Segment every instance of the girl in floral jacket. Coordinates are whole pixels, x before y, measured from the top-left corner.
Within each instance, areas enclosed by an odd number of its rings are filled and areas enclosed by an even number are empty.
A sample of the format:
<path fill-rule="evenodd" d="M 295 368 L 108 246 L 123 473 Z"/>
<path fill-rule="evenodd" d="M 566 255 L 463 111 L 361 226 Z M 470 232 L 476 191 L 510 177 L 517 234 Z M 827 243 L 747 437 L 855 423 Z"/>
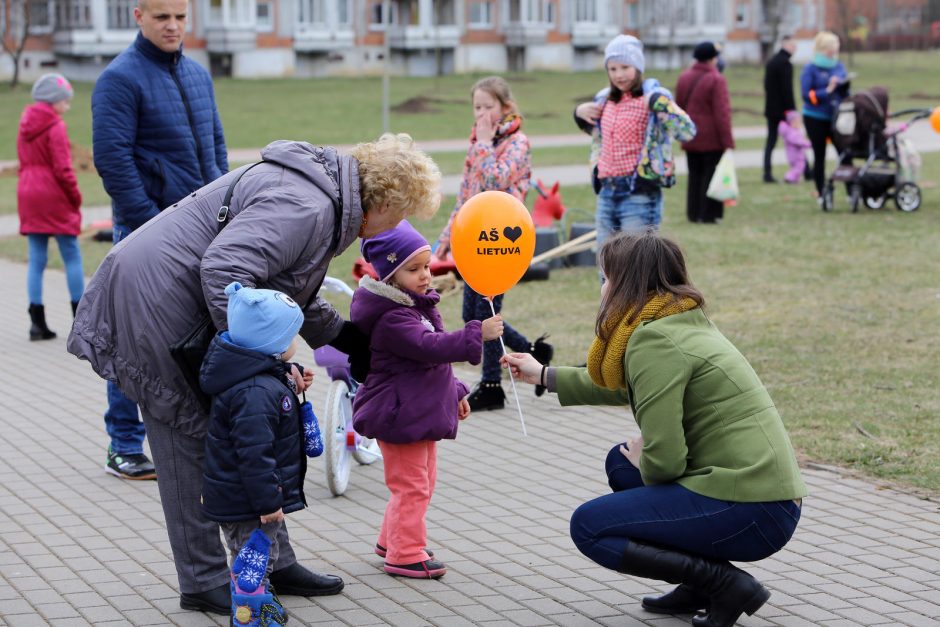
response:
<path fill-rule="evenodd" d="M 530 143 L 521 130 L 522 120 L 507 82 L 499 76 L 480 79 L 473 87 L 471 93 L 475 122 L 470 138 L 470 145 L 465 162 L 462 181 L 455 208 L 435 247 L 435 256 L 444 260 L 450 252 L 450 233 L 453 220 L 463 203 L 480 192 L 494 190 L 507 192 L 524 202 L 529 186 L 531 171 Z M 484 344 L 482 380 L 469 397 L 470 408 L 475 411 L 503 409 L 505 401 L 505 394 L 501 385 L 502 374 L 499 360 L 502 355 L 499 342 L 492 341 Z M 463 321 L 484 320 L 501 311 L 502 295 L 492 298 L 493 311 L 486 298 L 465 285 L 463 305 Z M 553 347 L 544 340 L 544 335 L 532 343 L 517 330 L 506 324 L 503 338 L 507 346 L 519 351 L 531 353 L 544 364 L 553 358 Z M 535 392 L 539 397 L 545 391 L 540 386 Z"/>
<path fill-rule="evenodd" d="M 645 64 L 643 45 L 635 36 L 618 35 L 605 48 L 605 65 L 611 85 L 600 91 L 592 101 L 580 104 L 575 110 L 575 121 L 581 129 L 593 136 L 591 160 L 594 188 L 598 195 L 596 219 L 598 245 L 602 244 L 615 231 L 658 227 L 662 218 L 663 199 L 661 187 L 671 187 L 675 182 L 675 171 L 671 148 L 671 139 L 686 141 L 695 136 L 696 128 L 691 119 L 672 99 L 671 94 L 654 79 L 643 80 Z"/>

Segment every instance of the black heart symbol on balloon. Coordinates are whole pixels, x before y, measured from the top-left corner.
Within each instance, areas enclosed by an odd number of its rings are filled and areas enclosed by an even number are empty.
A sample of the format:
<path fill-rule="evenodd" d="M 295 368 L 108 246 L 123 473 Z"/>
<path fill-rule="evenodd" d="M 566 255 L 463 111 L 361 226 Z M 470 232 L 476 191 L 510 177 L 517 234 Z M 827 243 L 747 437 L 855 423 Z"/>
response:
<path fill-rule="evenodd" d="M 522 236 L 522 231 L 521 227 L 518 226 L 514 227 L 505 227 L 503 231 L 503 235 L 513 243 Z"/>

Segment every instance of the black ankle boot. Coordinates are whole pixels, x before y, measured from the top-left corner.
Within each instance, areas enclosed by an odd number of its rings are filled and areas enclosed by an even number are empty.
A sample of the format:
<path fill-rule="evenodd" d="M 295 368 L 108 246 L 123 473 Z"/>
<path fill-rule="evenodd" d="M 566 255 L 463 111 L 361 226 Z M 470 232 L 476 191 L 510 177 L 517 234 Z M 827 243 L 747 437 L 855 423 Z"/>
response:
<path fill-rule="evenodd" d="M 701 611 L 707 611 L 710 605 L 709 598 L 688 585 L 680 584 L 677 588 L 665 594 L 658 596 L 647 596 L 642 598 L 642 607 L 649 612 L 668 614 L 694 614 Z"/>
<path fill-rule="evenodd" d="M 676 584 L 685 584 L 711 599 L 709 613 L 703 617 L 693 617 L 692 624 L 698 627 L 732 627 L 742 613 L 753 614 L 769 599 L 771 593 L 750 575 L 728 563 L 667 549 L 631 542 L 625 548 L 622 564 L 622 572 L 643 577 L 661 580 Z"/>
<path fill-rule="evenodd" d="M 537 339 L 531 346 L 529 351 L 536 360 L 544 366 L 548 366 L 553 358 L 554 352 L 553 346 L 545 341 L 549 334 L 544 334 Z M 546 388 L 539 384 L 535 386 L 535 396 L 540 397 L 545 393 Z"/>
<path fill-rule="evenodd" d="M 468 402 L 472 411 L 483 411 L 503 409 L 505 404 L 505 394 L 501 386 L 500 382 L 489 382 L 481 381 L 476 388 L 468 397 Z"/>
<path fill-rule="evenodd" d="M 78 301 L 72 301 L 71 304 L 71 308 L 73 315 L 73 320 L 76 315 L 79 303 Z"/>
<path fill-rule="evenodd" d="M 46 323 L 44 311 L 44 305 L 29 304 L 29 313 L 31 321 L 31 326 L 29 334 L 31 341 L 46 340 L 56 338 L 57 334 L 49 329 Z"/>

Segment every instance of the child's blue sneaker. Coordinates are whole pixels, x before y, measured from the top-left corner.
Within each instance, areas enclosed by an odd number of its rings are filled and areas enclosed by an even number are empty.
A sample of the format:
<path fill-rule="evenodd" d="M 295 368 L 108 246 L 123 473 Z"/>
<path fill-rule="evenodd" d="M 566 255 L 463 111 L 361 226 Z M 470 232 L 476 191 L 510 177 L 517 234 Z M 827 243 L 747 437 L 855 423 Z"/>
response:
<path fill-rule="evenodd" d="M 255 592 L 250 594 L 240 589 L 234 578 L 231 583 L 232 601 L 232 627 L 267 627 L 273 625 L 286 625 L 288 621 L 287 612 L 272 589 L 269 593 L 267 584 L 259 586 Z"/>

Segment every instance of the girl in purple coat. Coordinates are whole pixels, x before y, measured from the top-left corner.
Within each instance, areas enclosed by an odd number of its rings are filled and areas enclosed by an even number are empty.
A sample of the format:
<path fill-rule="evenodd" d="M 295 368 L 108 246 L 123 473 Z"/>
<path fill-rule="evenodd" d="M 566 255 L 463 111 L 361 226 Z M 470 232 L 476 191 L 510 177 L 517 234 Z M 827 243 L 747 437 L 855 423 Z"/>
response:
<path fill-rule="evenodd" d="M 371 337 L 371 371 L 356 393 L 353 408 L 353 425 L 362 436 L 377 439 L 383 455 L 386 483 L 391 493 L 374 552 L 385 559 L 384 569 L 388 574 L 419 578 L 438 578 L 447 570 L 426 548 L 425 516 L 436 481 L 436 440 L 456 438 L 458 422 L 470 414 L 466 385 L 454 376 L 451 361 L 481 362 L 482 342 L 500 338 L 504 327 L 500 315 L 482 321 L 470 320 L 461 331 L 446 332 L 436 306 L 441 296 L 430 287 L 430 245 L 406 220 L 396 227 L 363 241 L 362 254 L 372 264 L 382 281 L 364 276 L 351 302 L 350 320 Z"/>

